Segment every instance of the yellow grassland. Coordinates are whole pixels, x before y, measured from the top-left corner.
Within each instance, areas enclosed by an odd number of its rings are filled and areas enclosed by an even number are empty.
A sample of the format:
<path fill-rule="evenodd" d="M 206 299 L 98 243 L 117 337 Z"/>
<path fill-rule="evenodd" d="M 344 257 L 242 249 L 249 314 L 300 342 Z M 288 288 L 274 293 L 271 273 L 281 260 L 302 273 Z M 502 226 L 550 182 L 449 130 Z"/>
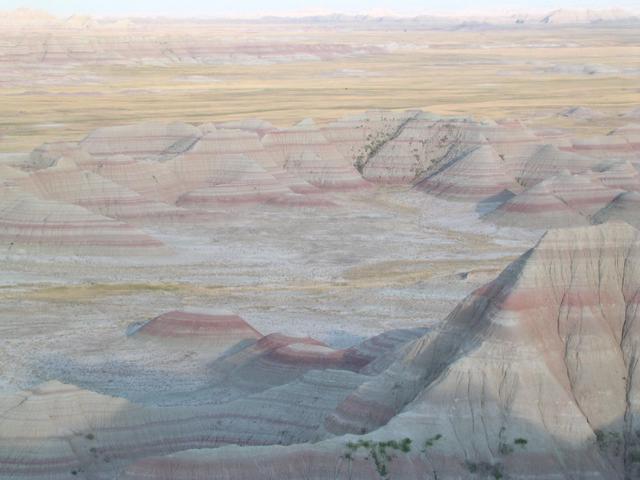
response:
<path fill-rule="evenodd" d="M 602 132 L 624 122 L 615 120 L 604 125 L 558 118 L 554 114 L 558 109 L 571 105 L 584 105 L 614 115 L 640 102 L 639 76 L 627 74 L 590 75 L 549 73 L 546 69 L 554 65 L 597 64 L 622 70 L 640 66 L 640 34 L 632 29 L 546 29 L 474 31 L 378 32 L 330 32 L 330 41 L 358 45 L 398 45 L 411 46 L 377 54 L 327 60 L 255 65 L 201 65 L 173 64 L 165 66 L 76 64 L 65 73 L 70 79 L 85 76 L 97 77 L 100 83 L 59 82 L 46 86 L 46 70 L 17 65 L 26 75 L 38 75 L 38 86 L 0 83 L 0 152 L 28 151 L 44 141 L 81 138 L 95 127 L 151 120 L 179 120 L 196 123 L 237 119 L 256 116 L 283 126 L 309 116 L 322 121 L 369 109 L 396 109 L 419 108 L 442 114 L 469 115 L 485 118 L 520 117 L 538 124 L 575 127 L 586 134 Z M 317 43 L 328 37 L 326 32 L 311 29 L 289 33 L 290 41 Z M 234 27 L 225 27 L 219 34 L 234 39 Z M 261 38 L 277 39 L 277 32 L 261 31 Z"/>

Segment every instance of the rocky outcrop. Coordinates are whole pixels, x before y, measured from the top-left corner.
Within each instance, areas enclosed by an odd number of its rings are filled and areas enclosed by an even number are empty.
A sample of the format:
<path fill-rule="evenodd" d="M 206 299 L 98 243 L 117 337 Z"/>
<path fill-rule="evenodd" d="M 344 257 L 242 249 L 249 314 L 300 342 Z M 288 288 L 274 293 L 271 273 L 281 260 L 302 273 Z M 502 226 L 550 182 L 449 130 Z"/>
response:
<path fill-rule="evenodd" d="M 216 183 L 215 177 L 210 177 L 209 181 L 212 185 L 190 191 L 182 195 L 177 201 L 177 205 L 193 208 L 204 208 L 221 204 L 263 203 L 294 192 L 283 185 L 256 162 L 243 155 L 225 155 L 220 161 L 220 175 L 221 183 Z"/>

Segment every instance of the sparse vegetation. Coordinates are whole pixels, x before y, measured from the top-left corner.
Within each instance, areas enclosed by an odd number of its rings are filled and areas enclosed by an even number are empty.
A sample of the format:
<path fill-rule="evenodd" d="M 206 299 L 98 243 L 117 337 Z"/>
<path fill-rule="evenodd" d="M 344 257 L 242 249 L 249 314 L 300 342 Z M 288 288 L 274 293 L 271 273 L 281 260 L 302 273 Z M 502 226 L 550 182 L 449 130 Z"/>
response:
<path fill-rule="evenodd" d="M 439 441 L 442 437 L 442 435 L 438 433 L 434 436 L 430 438 L 429 438 L 425 441 L 424 448 L 423 452 L 427 450 L 429 448 L 433 447 L 437 441 Z"/>
<path fill-rule="evenodd" d="M 601 452 L 611 454 L 617 457 L 622 454 L 623 440 L 621 435 L 619 432 L 611 431 L 595 430 L 596 442 Z"/>
<path fill-rule="evenodd" d="M 520 446 L 521 448 L 525 448 L 526 444 L 527 446 L 528 441 L 527 439 L 519 437 L 514 440 L 514 444 Z"/>
<path fill-rule="evenodd" d="M 504 466 L 502 462 L 489 462 L 485 461 L 475 462 L 467 461 L 465 463 L 467 470 L 471 473 L 479 475 L 482 478 L 491 478 L 499 480 L 505 477 Z M 498 453 L 502 456 L 506 456 L 512 454 L 514 451 L 514 445 L 524 449 L 528 443 L 527 439 L 522 437 L 518 437 L 513 440 L 513 445 L 504 440 L 504 435 L 506 431 L 506 427 L 501 427 L 499 434 Z"/>
<path fill-rule="evenodd" d="M 364 459 L 370 459 L 374 462 L 376 470 L 380 478 L 389 478 L 388 465 L 396 455 L 391 451 L 398 451 L 404 453 L 410 453 L 412 441 L 410 438 L 405 438 L 399 441 L 394 440 L 378 442 L 362 439 L 355 442 L 348 442 L 346 445 L 348 451 L 341 456 L 351 462 L 354 458 L 356 453 L 361 449 L 365 450 L 368 454 Z"/>
<path fill-rule="evenodd" d="M 356 158 L 354 166 L 362 174 L 369 160 L 375 156 L 385 144 L 399 136 L 404 128 L 417 115 L 412 115 L 400 123 L 397 128 L 391 131 L 378 131 L 374 137 L 371 133 L 367 137 L 368 142 L 364 147 L 364 152 L 358 155 Z"/>
<path fill-rule="evenodd" d="M 513 446 L 505 442 L 500 442 L 498 448 L 499 453 L 502 455 L 510 455 L 514 450 Z"/>
<path fill-rule="evenodd" d="M 437 442 L 443 438 L 442 434 L 439 433 L 425 440 L 423 449 L 421 451 L 429 462 L 429 449 L 433 447 Z M 434 480 L 438 480 L 438 476 L 437 471 L 433 467 L 433 474 Z"/>
<path fill-rule="evenodd" d="M 498 480 L 504 478 L 503 467 L 502 463 L 477 462 L 473 462 L 467 461 L 465 464 L 467 469 L 470 473 L 479 475 L 482 478 L 492 478 Z"/>
<path fill-rule="evenodd" d="M 640 449 L 634 449 L 629 452 L 629 461 L 632 463 L 640 463 Z"/>

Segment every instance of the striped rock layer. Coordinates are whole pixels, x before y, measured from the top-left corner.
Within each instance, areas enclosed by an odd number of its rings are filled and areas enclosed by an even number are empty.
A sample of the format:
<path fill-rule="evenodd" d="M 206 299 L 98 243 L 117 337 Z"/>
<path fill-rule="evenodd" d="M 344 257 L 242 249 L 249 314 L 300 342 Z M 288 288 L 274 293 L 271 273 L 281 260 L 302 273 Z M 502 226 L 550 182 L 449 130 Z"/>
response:
<path fill-rule="evenodd" d="M 357 372 L 369 364 L 376 357 L 360 353 L 357 349 L 335 350 L 314 339 L 306 337 L 292 337 L 279 334 L 270 334 L 259 339 L 255 342 L 228 355 L 212 365 L 212 369 L 221 383 L 246 392 L 254 392 L 290 382 L 313 370 L 336 369 Z"/>
<path fill-rule="evenodd" d="M 136 159 L 151 158 L 161 159 L 186 151 L 202 134 L 197 127 L 184 123 L 175 122 L 170 124 L 156 123 L 148 123 L 133 125 L 100 128 L 88 135 L 81 143 L 82 147 L 93 156 L 100 157 L 105 157 L 119 154 L 128 155 Z"/>
<path fill-rule="evenodd" d="M 387 369 L 365 381 L 346 397 L 324 423 L 333 434 L 356 433 L 373 442 L 411 438 L 411 452 L 394 452 L 393 460 L 385 464 L 389 478 L 415 479 L 430 478 L 634 478 L 640 473 L 634 456 L 640 444 L 635 432 L 640 412 L 640 386 L 637 375 L 640 332 L 640 232 L 623 223 L 549 231 L 536 246 L 511 264 L 492 282 L 475 291 L 458 306 L 438 328 L 404 346 Z M 319 443 L 282 447 L 236 447 L 182 452 L 170 456 L 145 458 L 125 468 L 125 480 L 212 479 L 340 478 L 373 479 L 380 470 L 368 450 L 350 450 L 346 442 L 358 440 L 355 436 L 329 438 Z"/>
<path fill-rule="evenodd" d="M 303 122 L 292 128 L 270 132 L 262 138 L 262 143 L 267 151 L 271 152 L 283 168 L 290 173 L 321 189 L 338 190 L 351 190 L 369 187 L 369 183 L 364 180 L 353 166 L 312 122 Z"/>
<path fill-rule="evenodd" d="M 260 203 L 279 198 L 294 192 L 283 185 L 256 162 L 243 155 L 226 155 L 219 160 L 220 172 L 218 176 L 209 178 L 212 185 L 189 191 L 180 196 L 176 203 L 178 205 L 192 208 L 205 207 L 218 204 L 251 203 Z M 182 166 L 183 177 L 187 177 L 184 183 L 191 183 L 190 173 L 185 173 L 193 166 L 191 162 L 185 159 Z"/>
<path fill-rule="evenodd" d="M 543 146 L 536 145 L 530 154 L 520 165 L 514 173 L 518 182 L 526 188 L 531 187 L 544 180 L 552 176 L 557 175 L 565 171 L 575 174 L 580 173 L 593 168 L 601 164 L 601 160 L 570 152 L 563 151 L 551 144 L 541 145 Z"/>
<path fill-rule="evenodd" d="M 129 225 L 92 212 L 80 206 L 43 199 L 14 188 L 1 188 L 0 193 L 0 241 L 3 247 L 9 251 L 19 252 L 26 249 L 43 253 L 89 254 L 102 256 L 119 255 L 167 255 L 171 251 L 159 241 Z"/>
<path fill-rule="evenodd" d="M 166 221 L 182 218 L 189 216 L 191 212 L 149 199 L 104 177 L 90 171 L 80 170 L 74 162 L 66 163 L 61 158 L 55 166 L 33 172 L 19 183 L 22 189 L 43 198 L 78 205 L 98 214 L 125 221 L 148 220 L 152 219 Z"/>
<path fill-rule="evenodd" d="M 599 171 L 597 176 L 604 185 L 610 188 L 618 189 L 628 191 L 633 191 L 640 192 L 640 171 L 633 166 L 629 161 L 620 161 L 606 166 Z"/>
<path fill-rule="evenodd" d="M 640 193 L 636 192 L 623 192 L 614 199 L 605 207 L 596 213 L 592 218 L 592 223 L 604 223 L 610 221 L 619 221 L 628 223 L 636 228 L 640 228 Z"/>
<path fill-rule="evenodd" d="M 191 310 L 167 312 L 132 330 L 128 342 L 154 342 L 187 352 L 201 351 L 222 356 L 209 368 L 223 378 L 212 377 L 211 395 L 219 393 L 226 383 L 235 385 L 236 391 L 224 398 L 214 397 L 195 406 L 163 407 L 137 405 L 126 400 L 99 394 L 55 381 L 12 395 L 0 396 L 0 477 L 25 479 L 90 478 L 116 478 L 126 466 L 140 459 L 192 449 L 216 448 L 232 444 L 248 447 L 256 445 L 285 445 L 318 440 L 328 436 L 323 422 L 346 397 L 373 373 L 358 373 L 377 363 L 374 370 L 383 368 L 384 357 L 392 357 L 411 341 L 422 336 L 422 329 L 388 332 L 347 350 L 333 350 L 315 339 L 290 337 L 278 334 L 261 336 L 238 315 Z M 136 345 L 128 348 L 149 348 Z"/>
<path fill-rule="evenodd" d="M 608 205 L 624 191 L 617 189 L 609 188 L 603 184 L 598 175 L 589 173 L 573 175 L 566 171 L 561 174 L 550 178 L 534 186 L 509 200 L 487 215 L 485 219 L 501 225 L 517 226 L 527 228 L 537 228 L 542 229 L 584 225 L 588 225 L 591 221 L 591 217 Z"/>
<path fill-rule="evenodd" d="M 480 201 L 488 198 L 497 197 L 507 192 L 513 192 L 518 190 L 519 186 L 509 175 L 505 173 L 506 167 L 503 160 L 491 146 L 482 146 L 477 148 L 438 172 L 428 177 L 417 185 L 418 188 L 434 195 L 449 199 L 471 201 Z"/>
<path fill-rule="evenodd" d="M 584 224 L 623 191 L 640 191 L 638 127 L 633 124 L 617 129 L 605 136 L 575 139 L 558 130 L 532 130 L 516 120 L 478 122 L 467 118 L 445 118 L 411 109 L 404 112 L 370 111 L 320 126 L 307 119 L 294 127 L 281 129 L 259 119 L 196 126 L 180 122 L 166 123 L 154 122 L 96 129 L 80 142 L 50 142 L 34 150 L 18 171 L 6 166 L 0 174 L 2 186 L 19 187 L 41 199 L 80 206 L 96 214 L 119 221 L 161 223 L 178 221 L 205 221 L 228 206 L 265 204 L 282 208 L 299 207 L 314 208 L 335 206 L 337 198 L 326 191 L 351 191 L 370 187 L 372 183 L 414 186 L 430 194 L 451 200 L 483 203 L 482 208 L 504 201 L 502 208 L 486 218 L 499 224 L 541 228 Z M 545 182 L 565 171 L 578 176 L 559 193 Z M 634 222 L 630 208 L 617 208 L 615 217 Z M 19 244 L 38 244 L 26 234 L 16 238 Z M 601 191 L 600 184 L 612 192 Z"/>
<path fill-rule="evenodd" d="M 572 145 L 562 148 L 566 150 L 606 160 L 611 158 L 622 159 L 627 159 L 636 164 L 640 159 L 640 135 L 632 129 L 622 129 L 614 131 L 610 134 L 572 140 Z"/>
<path fill-rule="evenodd" d="M 287 385 L 244 397 L 224 404 L 201 407 L 144 407 L 121 399 L 101 395 L 58 382 L 49 382 L 35 389 L 0 399 L 0 477 L 28 479 L 96 478 L 114 478 L 123 467 L 137 459 L 195 448 L 212 448 L 228 444 L 255 445 L 285 444 L 308 441 L 315 438 L 324 418 L 360 381 L 358 376 L 350 372 L 331 371 L 321 375 L 309 375 Z M 323 399 L 319 402 L 314 396 L 323 391 Z"/>
<path fill-rule="evenodd" d="M 189 311 L 172 311 L 159 315 L 135 329 L 134 337 L 138 339 L 159 342 L 165 345 L 181 348 L 204 348 L 213 356 L 219 354 L 243 341 L 256 341 L 262 336 L 242 318 L 236 314 Z"/>

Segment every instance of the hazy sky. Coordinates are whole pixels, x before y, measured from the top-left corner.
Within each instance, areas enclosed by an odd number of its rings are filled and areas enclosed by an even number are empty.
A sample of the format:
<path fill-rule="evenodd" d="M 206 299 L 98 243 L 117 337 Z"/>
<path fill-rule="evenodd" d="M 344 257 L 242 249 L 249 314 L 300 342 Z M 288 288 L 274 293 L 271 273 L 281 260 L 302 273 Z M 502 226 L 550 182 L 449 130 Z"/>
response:
<path fill-rule="evenodd" d="M 24 7 L 43 9 L 58 15 L 69 15 L 75 13 L 102 15 L 159 14 L 186 16 L 199 15 L 217 16 L 275 14 L 344 12 L 345 13 L 395 13 L 402 14 L 439 13 L 499 13 L 517 11 L 544 11 L 560 8 L 621 8 L 638 11 L 638 0 L 513 0 L 509 1 L 489 0 L 480 3 L 476 0 L 449 0 L 445 2 L 433 0 L 327 0 L 323 1 L 305 0 L 239 0 L 235 1 L 203 0 L 103 0 L 99 1 L 85 0 L 0 0 L 0 10 Z"/>

